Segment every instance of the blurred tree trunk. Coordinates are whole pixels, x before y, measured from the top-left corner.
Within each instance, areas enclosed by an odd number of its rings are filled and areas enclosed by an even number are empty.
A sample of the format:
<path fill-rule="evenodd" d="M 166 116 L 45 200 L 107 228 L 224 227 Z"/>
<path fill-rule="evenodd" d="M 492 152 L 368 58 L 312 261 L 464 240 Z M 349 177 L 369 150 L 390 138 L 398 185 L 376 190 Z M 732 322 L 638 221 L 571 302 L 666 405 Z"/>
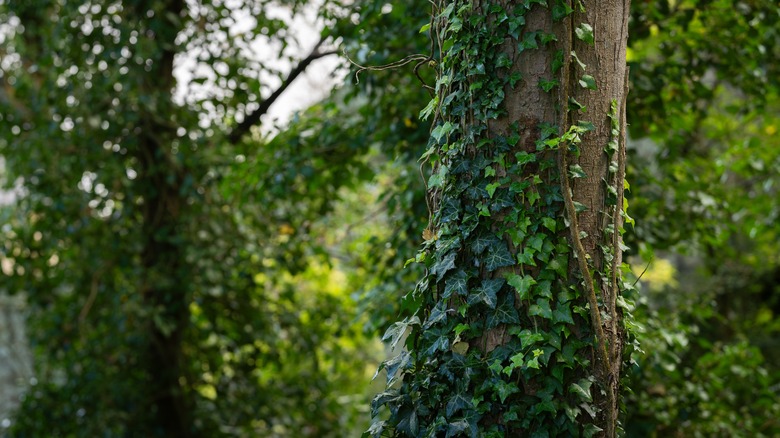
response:
<path fill-rule="evenodd" d="M 141 254 L 142 274 L 139 290 L 149 315 L 147 325 L 149 332 L 143 365 L 148 375 L 152 424 L 151 429 L 163 436 L 189 437 L 193 435 L 192 401 L 186 387 L 182 386 L 184 361 L 182 349 L 184 333 L 189 323 L 189 309 L 191 293 L 191 267 L 187 262 L 186 251 L 189 238 L 184 234 L 188 192 L 182 185 L 188 170 L 178 156 L 174 142 L 177 137 L 175 121 L 167 119 L 164 114 L 176 114 L 171 100 L 175 83 L 173 72 L 176 42 L 186 4 L 181 0 L 169 0 L 165 2 L 142 2 L 134 11 L 140 21 L 152 9 L 155 15 L 147 20 L 147 37 L 151 38 L 159 49 L 157 60 L 153 59 L 147 76 L 141 79 L 140 95 L 151 99 L 156 106 L 141 107 L 137 129 L 138 191 L 144 201 L 141 208 L 143 238 Z"/>

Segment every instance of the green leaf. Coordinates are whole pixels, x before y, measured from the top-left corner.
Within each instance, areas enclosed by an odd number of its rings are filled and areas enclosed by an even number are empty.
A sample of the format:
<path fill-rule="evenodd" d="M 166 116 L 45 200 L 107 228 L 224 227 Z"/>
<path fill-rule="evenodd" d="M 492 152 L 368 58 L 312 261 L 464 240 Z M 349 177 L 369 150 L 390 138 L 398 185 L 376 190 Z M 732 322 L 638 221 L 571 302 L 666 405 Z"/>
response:
<path fill-rule="evenodd" d="M 403 376 L 403 372 L 411 362 L 411 354 L 407 351 L 402 351 L 399 355 L 383 363 L 383 365 L 386 372 L 387 384 L 389 386 L 393 385 L 397 380 Z"/>
<path fill-rule="evenodd" d="M 448 121 L 443 124 L 436 126 L 431 133 L 431 136 L 438 142 L 440 142 L 442 138 L 450 134 L 455 129 L 455 125 Z"/>
<path fill-rule="evenodd" d="M 544 235 L 542 234 L 535 234 L 528 239 L 528 245 L 536 251 L 541 251 L 544 243 Z"/>
<path fill-rule="evenodd" d="M 536 280 L 529 275 L 525 275 L 525 276 L 512 273 L 506 275 L 507 283 L 515 289 L 518 294 L 519 299 L 524 300 L 528 299 L 531 286 L 536 284 Z"/>
<path fill-rule="evenodd" d="M 555 232 L 556 230 L 557 223 L 555 219 L 549 217 L 545 217 L 542 219 L 543 225 L 543 226 L 552 232 Z"/>
<path fill-rule="evenodd" d="M 492 309 L 495 308 L 497 300 L 497 293 L 504 284 L 504 279 L 489 279 L 483 281 L 481 287 L 476 290 L 474 294 L 470 295 L 468 301 L 469 306 L 478 303 L 483 303 Z"/>
<path fill-rule="evenodd" d="M 573 164 L 569 166 L 569 176 L 572 178 L 583 178 L 587 177 L 587 175 L 579 164 Z"/>
<path fill-rule="evenodd" d="M 554 21 L 560 21 L 571 13 L 573 12 L 573 8 L 570 7 L 567 3 L 560 1 L 556 1 L 552 8 L 552 16 Z"/>
<path fill-rule="evenodd" d="M 596 90 L 597 88 L 596 82 L 594 77 L 586 74 L 581 77 L 579 81 L 579 85 L 582 87 L 587 89 Z"/>
<path fill-rule="evenodd" d="M 444 258 L 436 262 L 431 268 L 431 273 L 437 276 L 437 282 L 443 278 L 444 274 L 455 267 L 456 251 L 451 251 L 453 252 L 448 253 Z"/>
<path fill-rule="evenodd" d="M 486 190 L 491 199 L 497 188 L 501 186 L 501 182 L 496 182 L 494 183 L 489 184 L 486 186 Z"/>
<path fill-rule="evenodd" d="M 431 26 L 431 22 L 427 23 L 420 28 L 419 33 L 423 33 L 429 30 Z"/>
<path fill-rule="evenodd" d="M 462 419 L 448 424 L 445 438 L 455 437 L 458 436 L 469 428 L 469 423 L 465 420 Z"/>
<path fill-rule="evenodd" d="M 484 232 L 479 235 L 471 242 L 470 246 L 474 254 L 477 255 L 481 254 L 486 249 L 497 245 L 502 242 L 493 234 L 488 232 Z"/>
<path fill-rule="evenodd" d="M 515 157 L 518 164 L 523 165 L 529 163 L 535 162 L 536 160 L 536 156 L 537 155 L 522 151 L 515 154 Z"/>
<path fill-rule="evenodd" d="M 440 301 L 433 309 L 421 328 L 426 329 L 431 327 L 435 324 L 445 319 L 447 315 L 447 309 L 444 301 Z"/>
<path fill-rule="evenodd" d="M 419 325 L 421 320 L 416 316 L 405 318 L 403 321 L 397 322 L 390 326 L 382 337 L 382 341 L 386 342 L 390 341 L 390 350 L 394 349 L 397 344 L 403 336 L 410 325 Z"/>
<path fill-rule="evenodd" d="M 588 207 L 581 203 L 576 201 L 573 201 L 573 203 L 575 207 L 575 211 L 578 213 L 590 210 L 588 208 Z"/>
<path fill-rule="evenodd" d="M 440 165 L 436 173 L 432 174 L 428 181 L 428 187 L 431 188 L 439 187 L 443 187 L 446 181 L 449 170 L 448 166 L 444 165 Z"/>
<path fill-rule="evenodd" d="M 453 395 L 449 400 L 446 406 L 446 415 L 449 417 L 462 410 L 471 406 L 471 396 L 467 394 L 465 387 L 463 384 L 464 388 L 459 388 Z"/>
<path fill-rule="evenodd" d="M 503 241 L 500 241 L 496 244 L 491 246 L 488 250 L 488 252 L 485 258 L 485 268 L 489 271 L 494 271 L 499 268 L 514 265 L 515 263 L 514 258 Z"/>
<path fill-rule="evenodd" d="M 521 342 L 521 345 L 524 349 L 529 347 L 540 341 L 544 340 L 544 336 L 540 333 L 533 332 L 528 329 L 524 329 L 517 334 L 517 335 Z"/>
<path fill-rule="evenodd" d="M 514 294 L 504 294 L 502 298 L 499 298 L 499 303 L 494 310 L 487 314 L 486 327 L 488 330 L 502 324 L 513 324 L 519 322 L 517 311 L 514 306 Z"/>
<path fill-rule="evenodd" d="M 587 23 L 582 23 L 575 31 L 577 38 L 589 44 L 594 45 L 594 38 L 593 29 L 591 25 Z"/>
<path fill-rule="evenodd" d="M 585 112 L 586 108 L 585 106 L 580 103 L 575 99 L 573 97 L 569 97 L 568 103 L 568 107 L 570 111 L 581 111 Z"/>
<path fill-rule="evenodd" d="M 546 92 L 550 92 L 553 88 L 559 85 L 559 81 L 556 79 L 550 79 L 540 78 L 538 82 L 538 84 L 542 90 Z"/>
<path fill-rule="evenodd" d="M 590 380 L 583 378 L 576 383 L 572 383 L 569 387 L 569 392 L 578 396 L 583 400 L 589 403 L 592 402 L 592 397 L 590 392 L 590 388 L 592 383 Z"/>
<path fill-rule="evenodd" d="M 468 292 L 467 279 L 468 281 L 468 274 L 463 270 L 461 269 L 450 275 L 445 281 L 445 286 L 442 298 L 446 299 L 450 298 L 454 292 L 460 295 L 466 295 Z"/>
<path fill-rule="evenodd" d="M 532 249 L 528 247 L 524 248 L 522 253 L 518 253 L 517 256 L 518 263 L 529 266 L 537 266 L 534 256 L 536 252 Z"/>
<path fill-rule="evenodd" d="M 603 431 L 603 429 L 596 425 L 591 423 L 592 424 L 587 424 L 584 428 L 583 434 L 584 438 L 590 438 L 597 434 L 599 432 Z"/>
<path fill-rule="evenodd" d="M 529 308 L 529 315 L 534 316 L 539 316 L 546 319 L 552 319 L 552 312 L 550 307 L 550 303 L 548 300 L 541 298 L 537 299 L 535 304 L 531 305 Z"/>
<path fill-rule="evenodd" d="M 507 397 L 519 391 L 519 389 L 517 385 L 513 383 L 509 383 L 503 380 L 499 380 L 494 386 L 494 388 L 502 404 L 505 402 Z"/>
<path fill-rule="evenodd" d="M 552 321 L 555 323 L 560 323 L 560 322 L 574 325 L 574 323 L 569 303 L 558 303 L 552 315 Z"/>
<path fill-rule="evenodd" d="M 420 111 L 419 116 L 420 120 L 426 120 L 434 111 L 439 103 L 439 99 L 437 95 L 428 103 L 424 109 Z"/>

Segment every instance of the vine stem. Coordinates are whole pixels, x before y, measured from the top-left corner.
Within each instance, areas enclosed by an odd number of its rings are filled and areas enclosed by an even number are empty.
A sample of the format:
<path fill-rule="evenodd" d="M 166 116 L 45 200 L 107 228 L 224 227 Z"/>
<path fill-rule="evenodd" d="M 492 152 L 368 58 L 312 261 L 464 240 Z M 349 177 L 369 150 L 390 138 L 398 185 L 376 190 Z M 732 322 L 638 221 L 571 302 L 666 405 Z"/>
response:
<path fill-rule="evenodd" d="M 579 269 L 582 275 L 590 310 L 591 325 L 594 332 L 596 355 L 600 364 L 600 369 L 606 394 L 608 427 L 605 432 L 607 437 L 614 437 L 617 423 L 616 413 L 614 407 L 616 403 L 616 396 L 611 386 L 612 368 L 605 335 L 593 278 L 590 272 L 587 259 L 588 255 L 582 244 L 577 214 L 568 178 L 567 152 L 568 141 L 558 145 L 559 172 L 566 213 L 570 221 L 571 240 L 574 246 Z M 558 127 L 559 131 L 559 137 L 563 138 L 568 128 L 571 124 L 568 107 L 571 83 L 571 57 L 573 56 L 575 39 L 573 14 L 569 14 L 566 18 L 566 27 L 562 70 L 559 96 L 562 116 Z M 609 312 L 612 307 L 611 303 L 607 303 Z M 571 9 L 571 0 L 569 0 L 569 6 Z"/>

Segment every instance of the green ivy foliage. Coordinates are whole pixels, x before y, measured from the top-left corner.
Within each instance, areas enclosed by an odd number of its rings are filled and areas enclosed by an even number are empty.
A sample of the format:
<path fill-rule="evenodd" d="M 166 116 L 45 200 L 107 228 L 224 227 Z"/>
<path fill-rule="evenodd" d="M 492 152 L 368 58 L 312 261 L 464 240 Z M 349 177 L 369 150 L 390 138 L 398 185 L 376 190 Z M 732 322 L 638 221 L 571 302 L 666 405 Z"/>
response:
<path fill-rule="evenodd" d="M 486 5 L 478 14 L 469 2 L 448 2 L 434 8 L 432 24 L 424 26 L 441 52 L 434 98 L 419 116 L 438 119 L 421 160 L 431 170 L 426 182 L 433 219 L 423 235 L 423 248 L 414 260 L 424 265 L 427 273 L 406 299 L 415 302 L 416 312 L 391 326 L 382 338 L 392 347 L 405 346 L 398 355 L 382 364 L 387 387 L 372 403 L 373 422 L 368 436 L 512 436 L 533 431 L 533 436 L 591 436 L 600 431 L 592 392 L 599 391 L 592 365 L 593 338 L 585 291 L 569 280 L 569 264 L 572 254 L 555 150 L 565 146 L 575 152 L 578 138 L 593 127 L 579 123 L 560 136 L 558 126 L 523 126 L 515 122 L 505 136 L 487 132 L 487 123 L 504 115 L 504 91 L 518 79 L 508 73 L 511 63 L 501 49 L 507 40 L 517 42 L 520 51 L 542 48 L 556 40 L 555 35 L 524 30 L 525 15 L 531 8 L 548 3 L 530 1 L 505 8 L 499 4 Z M 551 3 L 551 13 L 559 19 L 569 14 L 562 2 Z M 592 42 L 592 29 L 583 24 L 580 39 Z M 538 84 L 548 92 L 554 85 Z M 523 137 L 531 146 L 519 144 Z"/>

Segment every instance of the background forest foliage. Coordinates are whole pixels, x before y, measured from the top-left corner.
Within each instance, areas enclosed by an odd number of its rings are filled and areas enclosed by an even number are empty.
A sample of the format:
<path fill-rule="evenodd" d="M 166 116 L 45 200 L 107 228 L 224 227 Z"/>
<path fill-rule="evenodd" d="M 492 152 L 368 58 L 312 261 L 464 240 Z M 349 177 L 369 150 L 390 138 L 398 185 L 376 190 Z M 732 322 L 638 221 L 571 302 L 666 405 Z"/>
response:
<path fill-rule="evenodd" d="M 378 66 L 416 54 L 429 56 L 428 34 L 419 31 L 430 19 L 426 2 L 357 0 L 353 2 L 157 0 L 112 1 L 0 0 L 0 153 L 5 161 L 1 183 L 18 194 L 14 203 L 0 207 L 0 291 L 26 298 L 36 375 L 11 422 L 2 423 L 7 436 L 164 436 L 156 411 L 148 408 L 172 367 L 179 399 L 192 411 L 187 429 L 193 436 L 357 437 L 367 428 L 372 376 L 386 353 L 378 338 L 405 309 L 405 298 L 420 274 L 413 259 L 429 216 L 418 159 L 427 146 L 431 126 L 417 116 L 431 98 L 420 80 L 432 83 L 433 73 L 425 63 L 363 73 L 355 81 L 355 65 L 342 61 L 339 85 L 323 100 L 276 129 L 251 119 L 288 75 L 288 70 L 269 67 L 276 58 L 297 66 L 304 52 L 285 18 L 316 9 L 323 41 L 315 56 L 345 53 L 357 64 Z M 627 370 L 624 426 L 628 436 L 780 436 L 780 202 L 780 62 L 780 8 L 775 0 L 636 0 L 632 6 L 628 59 L 630 67 L 628 170 L 630 214 L 637 221 L 625 236 L 637 281 L 632 296 L 640 352 Z M 197 60 L 189 83 L 177 82 L 169 68 L 187 57 Z M 177 338 L 175 355 L 160 354 L 155 340 Z"/>

